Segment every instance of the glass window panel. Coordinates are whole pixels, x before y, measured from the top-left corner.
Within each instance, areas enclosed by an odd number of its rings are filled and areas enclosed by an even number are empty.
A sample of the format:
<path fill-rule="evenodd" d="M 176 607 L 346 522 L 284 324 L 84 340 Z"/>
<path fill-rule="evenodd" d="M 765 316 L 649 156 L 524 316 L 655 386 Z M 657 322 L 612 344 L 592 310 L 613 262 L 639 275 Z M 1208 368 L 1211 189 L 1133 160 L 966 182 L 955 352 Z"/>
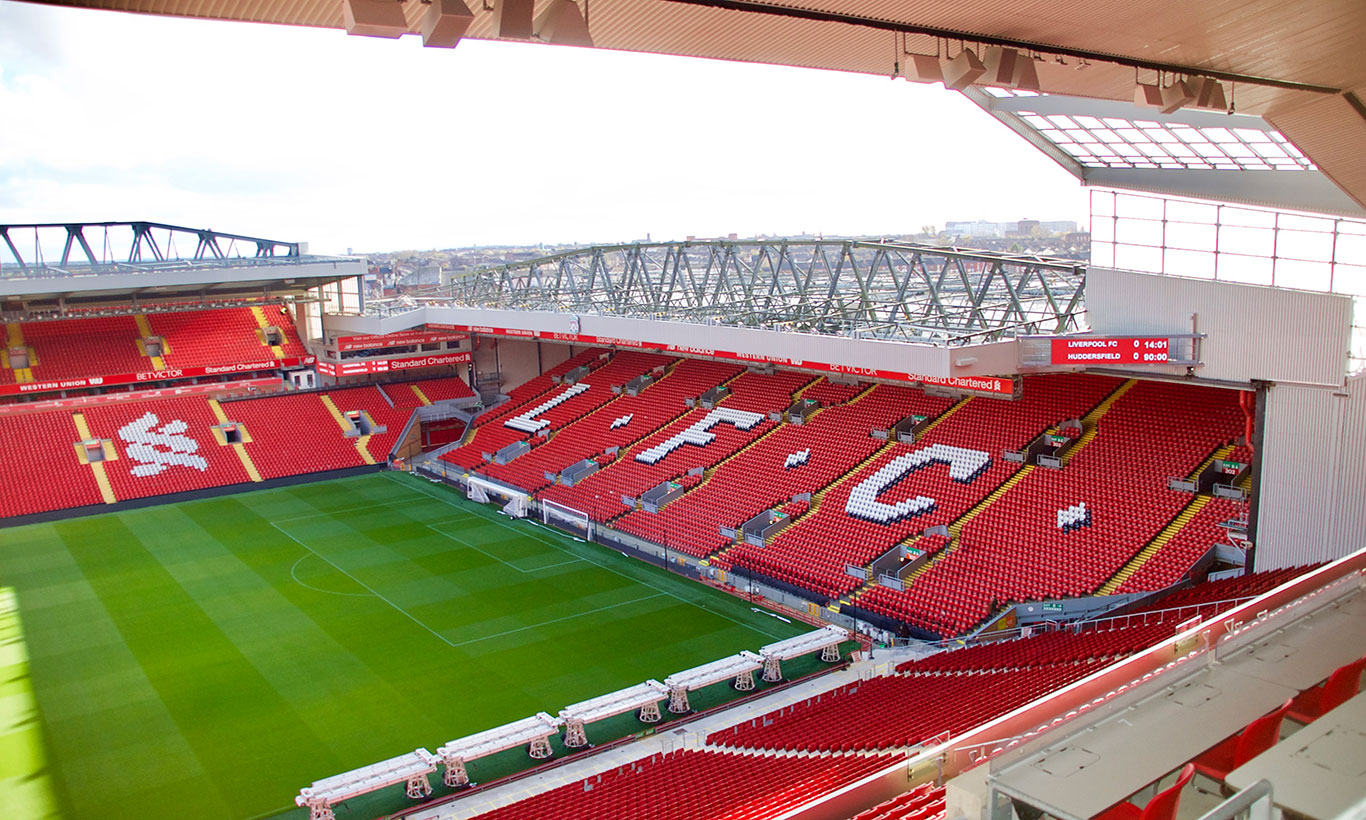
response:
<path fill-rule="evenodd" d="M 1217 262 L 1217 280 L 1266 285 L 1272 284 L 1272 260 L 1267 258 L 1221 253 Z"/>
<path fill-rule="evenodd" d="M 1275 224 L 1275 212 L 1255 210 L 1225 206 L 1220 210 L 1220 221 L 1226 225 L 1234 225 L 1239 226 L 1272 228 Z"/>
<path fill-rule="evenodd" d="M 1114 245 L 1108 242 L 1096 242 L 1093 235 L 1091 246 L 1091 257 L 1090 264 L 1094 266 L 1109 267 L 1114 267 Z"/>
<path fill-rule="evenodd" d="M 1116 244 L 1114 254 L 1114 267 L 1118 268 L 1148 272 L 1162 272 L 1162 252 L 1161 248 Z"/>
<path fill-rule="evenodd" d="M 1164 218 L 1163 202 L 1160 198 L 1120 193 L 1116 198 L 1116 214 L 1122 218 L 1160 220 Z"/>
<path fill-rule="evenodd" d="M 1088 131 L 1080 129 L 1069 129 L 1066 132 L 1069 137 L 1078 142 L 1092 142 L 1096 141 L 1096 137 Z"/>
<path fill-rule="evenodd" d="M 1270 257 L 1273 252 L 1274 231 L 1267 229 L 1241 227 L 1226 224 L 1219 227 L 1219 242 L 1218 247 L 1221 252 L 1235 252 L 1249 255 Z"/>
<path fill-rule="evenodd" d="M 1340 231 L 1336 241 L 1335 254 L 1336 261 L 1356 265 L 1366 265 L 1366 236 L 1350 234 Z"/>
<path fill-rule="evenodd" d="M 1328 262 L 1332 260 L 1333 250 L 1333 237 L 1330 233 L 1297 231 L 1281 229 L 1278 234 L 1276 248 L 1277 256 L 1285 258 L 1321 262 Z"/>
<path fill-rule="evenodd" d="M 1366 235 L 1366 222 L 1347 220 L 1337 220 L 1337 229 L 1339 234 L 1356 235 Z M 1363 258 L 1363 263 L 1366 263 L 1366 258 Z M 1340 260 L 1343 257 L 1339 256 Z"/>
<path fill-rule="evenodd" d="M 1218 210 L 1217 205 L 1179 200 L 1168 200 L 1166 211 L 1167 220 L 1174 221 L 1213 224 L 1218 220 Z"/>
<path fill-rule="evenodd" d="M 1170 247 L 1211 252 L 1215 250 L 1217 229 L 1215 225 L 1207 224 L 1176 222 L 1168 221 L 1166 231 L 1166 244 Z"/>
<path fill-rule="evenodd" d="M 1131 128 L 1119 128 L 1115 131 L 1120 137 L 1128 141 L 1134 142 L 1141 141 L 1145 141 L 1145 138 L 1141 131 Z"/>
<path fill-rule="evenodd" d="M 1246 142 L 1251 143 L 1259 143 L 1270 142 L 1271 140 L 1267 132 L 1255 129 L 1237 128 L 1232 130 L 1236 136 Z"/>
<path fill-rule="evenodd" d="M 1135 219 L 1121 219 L 1116 226 L 1115 238 L 1117 242 L 1127 244 L 1161 246 L 1163 238 L 1163 222 Z"/>
<path fill-rule="evenodd" d="M 1104 124 L 1097 118 L 1089 116 L 1074 116 L 1074 120 L 1083 127 L 1089 129 L 1099 129 L 1104 127 Z"/>
<path fill-rule="evenodd" d="M 1192 145 L 1193 149 L 1199 154 L 1206 157 L 1217 158 L 1222 158 L 1226 156 L 1224 152 L 1219 147 L 1209 143 L 1197 143 Z"/>
<path fill-rule="evenodd" d="M 1221 146 L 1229 156 L 1237 158 L 1245 157 L 1250 158 L 1256 156 L 1249 147 L 1240 143 L 1221 144 Z"/>
<path fill-rule="evenodd" d="M 1328 233 L 1333 233 L 1335 219 L 1288 213 L 1281 213 L 1277 225 L 1283 230 L 1295 230 Z"/>
<path fill-rule="evenodd" d="M 1161 128 L 1152 128 L 1148 129 L 1143 129 L 1148 138 L 1156 142 L 1162 143 L 1177 142 L 1177 137 L 1166 130 Z"/>
<path fill-rule="evenodd" d="M 1169 155 L 1162 146 L 1151 143 L 1139 143 L 1135 146 L 1145 155 L 1151 157 L 1160 157 L 1165 158 Z"/>
<path fill-rule="evenodd" d="M 1046 118 L 1053 123 L 1055 127 L 1065 129 L 1076 128 L 1076 125 L 1069 117 L 1061 115 L 1046 115 Z"/>
<path fill-rule="evenodd" d="M 1280 258 L 1275 261 L 1274 272 L 1274 285 L 1281 287 L 1321 291 L 1328 291 L 1331 280 L 1331 265 L 1327 263 L 1296 260 Z"/>
<path fill-rule="evenodd" d="M 1213 253 L 1168 248 L 1165 254 L 1165 272 L 1177 275 L 1209 279 L 1214 278 L 1216 258 Z"/>
<path fill-rule="evenodd" d="M 1096 214 L 1097 218 L 1093 218 L 1092 231 L 1092 242 L 1100 241 L 1109 242 L 1113 241 L 1114 237 L 1114 220 L 1108 216 L 1102 216 Z"/>
<path fill-rule="evenodd" d="M 1233 135 L 1227 129 L 1218 127 L 1205 127 L 1200 130 L 1205 137 L 1213 142 L 1220 143 L 1235 142 Z"/>
<path fill-rule="evenodd" d="M 1273 143 L 1267 142 L 1268 143 L 1255 144 L 1252 146 L 1255 152 L 1262 157 L 1273 158 L 1288 158 L 1288 154 L 1279 146 Z"/>
<path fill-rule="evenodd" d="M 1332 277 L 1332 288 L 1333 292 L 1362 297 L 1366 297 L 1366 266 L 1348 265 L 1339 264 L 1334 266 Z M 1355 320 L 1359 323 L 1366 322 L 1366 310 L 1363 310 L 1362 304 L 1358 300 Z"/>

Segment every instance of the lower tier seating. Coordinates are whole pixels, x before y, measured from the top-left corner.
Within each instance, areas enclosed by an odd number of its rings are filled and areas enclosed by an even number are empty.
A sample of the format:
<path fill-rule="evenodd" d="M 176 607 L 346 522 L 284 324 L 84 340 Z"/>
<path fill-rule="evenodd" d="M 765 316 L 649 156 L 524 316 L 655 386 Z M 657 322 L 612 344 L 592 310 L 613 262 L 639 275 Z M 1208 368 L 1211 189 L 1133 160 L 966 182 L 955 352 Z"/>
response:
<path fill-rule="evenodd" d="M 945 815 L 946 808 L 945 789 L 929 783 L 917 787 L 899 796 L 858 814 L 851 820 L 941 820 Z"/>
<path fill-rule="evenodd" d="M 0 447 L 4 447 L 4 456 L 0 461 L 0 516 L 22 515 L 101 503 L 101 494 L 92 469 L 80 462 L 74 445 L 82 438 L 69 411 L 0 417 Z"/>
<path fill-rule="evenodd" d="M 542 793 L 477 816 L 476 820 L 707 820 L 763 820 L 778 817 L 807 802 L 893 764 L 895 756 L 852 756 L 775 757 L 707 751 L 679 750 L 631 762 L 616 769 Z"/>
<path fill-rule="evenodd" d="M 222 416 L 214 412 L 214 401 L 203 396 L 183 396 L 87 405 L 76 411 L 61 409 L 0 416 L 0 445 L 7 455 L 0 463 L 0 517 L 17 516 L 106 503 L 100 480 L 115 502 L 253 482 L 248 463 L 265 479 L 362 466 L 367 462 L 323 399 L 329 397 L 341 417 L 351 410 L 362 410 L 387 431 L 373 435 L 364 446 L 374 461 L 384 463 L 412 413 L 412 408 L 392 408 L 377 385 L 338 389 L 325 393 L 289 393 L 218 403 Z M 213 429 L 223 421 L 236 422 L 245 438 L 239 449 L 220 442 Z M 101 441 L 106 458 L 96 467 L 81 461 L 79 443 L 88 437 Z M 388 391 L 407 389 L 405 384 L 385 385 Z"/>
<path fill-rule="evenodd" d="M 896 749 L 919 745 L 945 732 L 960 733 L 1015 709 L 1101 668 L 1100 660 L 1069 662 L 1017 670 L 934 676 L 894 675 L 852 683 L 710 735 L 708 741 L 716 745 L 765 750 L 855 751 Z"/>

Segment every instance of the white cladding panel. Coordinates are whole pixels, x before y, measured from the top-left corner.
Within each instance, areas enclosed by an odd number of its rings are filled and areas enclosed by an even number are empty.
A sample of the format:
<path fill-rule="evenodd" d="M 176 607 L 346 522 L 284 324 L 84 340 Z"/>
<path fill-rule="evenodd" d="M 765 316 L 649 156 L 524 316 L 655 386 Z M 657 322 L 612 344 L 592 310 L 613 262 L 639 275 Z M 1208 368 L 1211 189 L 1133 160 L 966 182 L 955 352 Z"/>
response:
<path fill-rule="evenodd" d="M 1196 371 L 1200 378 L 1245 382 L 1254 379 L 1340 387 L 1346 373 L 1351 327 L 1351 298 L 1339 295 L 1092 267 L 1087 272 L 1086 295 L 1088 321 L 1095 333 L 1103 335 L 1137 335 L 1197 332 L 1207 334 L 1200 351 L 1205 365 Z M 1168 372 L 1185 372 L 1180 368 L 1163 368 Z"/>
<path fill-rule="evenodd" d="M 1360 374 L 1349 379 L 1347 385 L 1348 397 L 1344 401 L 1338 452 L 1339 467 L 1334 484 L 1336 491 L 1334 502 L 1331 552 L 1328 557 L 1341 557 L 1366 545 L 1366 374 Z"/>
<path fill-rule="evenodd" d="M 1351 378 L 1345 391 L 1277 384 L 1268 390 L 1266 421 L 1263 436 L 1256 566 L 1259 570 L 1298 565 L 1346 556 L 1366 544 L 1363 534 L 1366 521 L 1366 403 L 1366 377 Z"/>

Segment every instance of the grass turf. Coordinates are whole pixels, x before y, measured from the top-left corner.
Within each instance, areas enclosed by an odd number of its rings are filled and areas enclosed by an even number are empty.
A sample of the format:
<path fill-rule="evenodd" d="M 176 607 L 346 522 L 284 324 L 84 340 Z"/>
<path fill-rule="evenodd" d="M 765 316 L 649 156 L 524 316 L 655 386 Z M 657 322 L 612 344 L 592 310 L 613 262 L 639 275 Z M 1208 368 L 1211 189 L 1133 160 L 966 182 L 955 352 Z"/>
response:
<path fill-rule="evenodd" d="M 743 602 L 602 547 L 589 545 L 529 522 L 513 522 L 446 489 L 405 475 L 387 473 L 16 528 L 0 532 L 0 583 L 16 588 L 57 802 L 67 818 L 248 820 L 287 811 L 298 788 L 323 777 L 545 711 L 807 630 L 751 611 Z"/>

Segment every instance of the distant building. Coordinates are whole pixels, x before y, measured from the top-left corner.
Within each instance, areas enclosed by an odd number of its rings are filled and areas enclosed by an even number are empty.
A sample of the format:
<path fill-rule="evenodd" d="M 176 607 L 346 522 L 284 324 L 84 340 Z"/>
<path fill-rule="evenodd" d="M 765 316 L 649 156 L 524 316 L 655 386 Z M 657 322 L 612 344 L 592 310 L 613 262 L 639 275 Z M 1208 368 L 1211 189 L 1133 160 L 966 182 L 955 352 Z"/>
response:
<path fill-rule="evenodd" d="M 975 237 L 998 237 L 1002 235 L 1001 227 L 998 223 L 979 221 L 946 222 L 945 232 L 951 235 Z"/>

